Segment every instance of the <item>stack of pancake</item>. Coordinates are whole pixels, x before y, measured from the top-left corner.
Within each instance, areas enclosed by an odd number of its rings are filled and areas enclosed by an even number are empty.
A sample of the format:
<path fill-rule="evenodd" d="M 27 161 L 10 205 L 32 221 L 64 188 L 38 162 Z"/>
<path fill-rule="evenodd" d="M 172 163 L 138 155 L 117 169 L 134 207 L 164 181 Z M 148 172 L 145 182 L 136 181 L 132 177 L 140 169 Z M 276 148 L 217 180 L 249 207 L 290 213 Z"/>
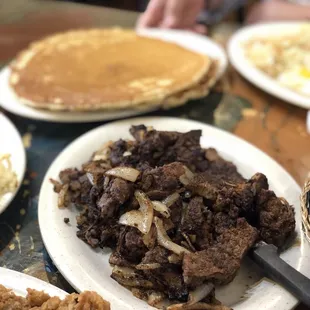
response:
<path fill-rule="evenodd" d="M 84 111 L 153 108 L 167 108 L 183 104 L 190 99 L 198 98 L 206 95 L 211 87 L 215 82 L 217 74 L 217 62 L 204 55 L 193 52 L 173 43 L 137 35 L 134 31 L 121 29 L 91 29 L 89 30 L 79 30 L 53 35 L 35 43 L 18 55 L 11 66 L 10 84 L 21 103 L 37 108 L 58 111 Z"/>

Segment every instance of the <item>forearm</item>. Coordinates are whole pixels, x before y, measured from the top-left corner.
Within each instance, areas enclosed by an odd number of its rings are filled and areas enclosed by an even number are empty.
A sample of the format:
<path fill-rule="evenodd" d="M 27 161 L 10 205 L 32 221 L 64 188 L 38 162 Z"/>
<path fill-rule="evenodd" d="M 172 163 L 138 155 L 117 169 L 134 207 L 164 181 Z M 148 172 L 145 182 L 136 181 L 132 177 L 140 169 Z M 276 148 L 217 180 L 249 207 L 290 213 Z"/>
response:
<path fill-rule="evenodd" d="M 247 20 L 248 23 L 254 23 L 262 21 L 266 21 L 267 22 L 272 21 L 285 20 L 289 21 L 302 20 L 310 20 L 310 5 L 305 5 L 299 4 L 295 1 L 296 2 L 281 0 L 272 0 L 268 1 L 264 1 L 258 4 L 251 9 L 248 15 Z"/>

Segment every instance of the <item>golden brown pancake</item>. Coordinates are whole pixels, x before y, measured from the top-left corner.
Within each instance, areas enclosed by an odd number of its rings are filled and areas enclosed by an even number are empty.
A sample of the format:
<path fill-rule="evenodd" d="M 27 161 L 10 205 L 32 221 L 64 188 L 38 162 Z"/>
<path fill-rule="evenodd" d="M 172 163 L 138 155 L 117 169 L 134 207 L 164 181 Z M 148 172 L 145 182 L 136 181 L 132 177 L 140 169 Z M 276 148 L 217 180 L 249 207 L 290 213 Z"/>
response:
<path fill-rule="evenodd" d="M 38 108 L 57 110 L 85 111 L 98 110 L 134 109 L 141 105 L 152 105 L 167 102 L 169 106 L 169 98 L 178 93 L 196 87 L 208 72 L 212 61 L 206 56 L 190 51 L 175 44 L 156 39 L 139 36 L 132 30 L 114 29 L 93 29 L 89 30 L 78 30 L 54 35 L 34 43 L 26 50 L 20 53 L 12 65 L 12 72 L 10 78 L 10 84 L 22 103 Z"/>
<path fill-rule="evenodd" d="M 219 66 L 218 61 L 212 61 L 210 65 L 210 69 L 208 71 L 204 76 L 198 83 L 187 89 L 183 90 L 165 98 L 165 99 L 159 102 L 155 102 L 151 103 L 150 102 L 142 103 L 134 108 L 137 109 L 144 110 L 148 108 L 158 108 L 167 109 L 175 107 L 180 106 L 186 103 L 187 101 L 200 98 L 206 96 L 217 81 L 218 73 L 218 68 Z"/>

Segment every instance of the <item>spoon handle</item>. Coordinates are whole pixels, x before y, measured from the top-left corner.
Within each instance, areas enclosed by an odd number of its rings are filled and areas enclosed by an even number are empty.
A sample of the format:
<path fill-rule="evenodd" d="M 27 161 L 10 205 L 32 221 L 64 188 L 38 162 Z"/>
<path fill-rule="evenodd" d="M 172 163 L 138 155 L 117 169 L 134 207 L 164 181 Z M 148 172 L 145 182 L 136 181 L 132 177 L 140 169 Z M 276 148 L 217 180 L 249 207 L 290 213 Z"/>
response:
<path fill-rule="evenodd" d="M 277 247 L 273 245 L 267 244 L 263 242 L 257 243 L 257 245 L 253 252 L 252 251 L 251 257 L 262 269 L 266 274 L 269 277 L 276 282 L 280 284 L 290 292 L 300 301 L 310 307 L 310 280 L 288 264 L 283 260 L 279 256 Z"/>

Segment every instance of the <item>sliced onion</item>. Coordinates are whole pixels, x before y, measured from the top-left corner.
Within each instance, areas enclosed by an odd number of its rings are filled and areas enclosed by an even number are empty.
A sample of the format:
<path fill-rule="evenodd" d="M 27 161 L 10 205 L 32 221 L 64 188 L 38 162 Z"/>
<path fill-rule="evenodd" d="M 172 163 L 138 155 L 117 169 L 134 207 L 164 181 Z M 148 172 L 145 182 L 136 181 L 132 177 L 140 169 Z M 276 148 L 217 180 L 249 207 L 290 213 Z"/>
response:
<path fill-rule="evenodd" d="M 93 174 L 92 174 L 88 172 L 87 171 L 86 175 L 88 179 L 92 186 L 94 186 L 94 178 Z"/>
<path fill-rule="evenodd" d="M 194 173 L 186 166 L 183 166 L 183 167 L 185 171 L 185 175 L 188 177 L 186 178 L 192 179 L 194 177 Z"/>
<path fill-rule="evenodd" d="M 175 194 L 170 195 L 163 200 L 162 199 L 162 203 L 166 205 L 168 208 L 172 205 L 179 199 L 180 195 L 177 193 L 173 193 Z"/>
<path fill-rule="evenodd" d="M 147 234 L 143 235 L 142 240 L 143 238 L 143 242 L 147 248 L 151 249 L 152 248 L 155 246 L 156 237 L 156 233 L 155 228 L 153 225 L 150 230 Z"/>
<path fill-rule="evenodd" d="M 164 217 L 169 218 L 170 216 L 170 212 L 167 206 L 163 203 L 159 201 L 153 201 L 152 200 L 153 208 L 164 216 Z"/>
<path fill-rule="evenodd" d="M 128 226 L 135 227 L 140 231 L 143 233 L 143 225 L 142 227 L 143 220 L 143 216 L 141 212 L 137 210 L 133 210 L 126 213 L 125 213 L 120 217 L 119 222 L 120 224 Z"/>
<path fill-rule="evenodd" d="M 197 303 L 206 297 L 211 293 L 214 288 L 214 285 L 211 283 L 207 283 L 199 286 L 193 291 L 192 290 L 189 294 L 189 299 L 187 303 L 185 304 L 189 305 L 192 305 Z"/>
<path fill-rule="evenodd" d="M 121 216 L 119 220 L 119 223 L 125 225 L 135 227 L 144 234 L 148 234 L 150 231 L 152 225 L 153 219 L 153 212 L 154 214 L 153 206 L 150 200 L 146 195 L 146 194 L 141 191 L 137 190 L 136 192 L 135 190 L 135 196 L 140 206 L 139 210 L 133 210 L 126 213 Z"/>
<path fill-rule="evenodd" d="M 138 287 L 142 288 L 151 289 L 154 287 L 154 284 L 150 281 L 143 278 L 133 269 L 132 268 L 115 266 L 112 271 L 112 273 L 111 277 L 119 283 L 127 287 Z"/>
<path fill-rule="evenodd" d="M 137 265 L 136 264 L 136 269 L 141 270 L 152 270 L 160 268 L 162 266 L 158 263 L 151 263 L 145 264 L 141 263 Z"/>
<path fill-rule="evenodd" d="M 163 302 L 165 298 L 165 295 L 163 293 L 154 291 L 148 295 L 148 301 L 147 301 L 150 306 L 155 307 L 159 309 L 165 309 L 162 305 Z"/>
<path fill-rule="evenodd" d="M 106 176 L 104 179 L 104 181 L 103 188 L 106 189 L 108 187 L 110 180 L 109 176 Z"/>
<path fill-rule="evenodd" d="M 115 265 L 113 268 L 112 272 L 116 274 L 123 275 L 121 276 L 127 277 L 127 278 L 136 276 L 135 270 L 133 268 L 127 267 L 123 267 Z"/>
<path fill-rule="evenodd" d="M 189 237 L 192 243 L 196 243 L 197 237 L 196 235 L 192 234 L 190 234 Z"/>
<path fill-rule="evenodd" d="M 131 182 L 135 182 L 137 179 L 140 173 L 137 169 L 132 168 L 128 167 L 115 167 L 117 168 L 113 168 L 105 172 L 105 174 L 111 176 L 118 177 Z"/>
<path fill-rule="evenodd" d="M 59 181 L 53 180 L 55 179 L 50 178 L 50 182 L 53 184 L 54 190 L 57 194 L 58 193 L 61 191 L 63 185 Z"/>
<path fill-rule="evenodd" d="M 188 185 L 193 177 L 194 177 L 194 174 L 185 166 L 183 166 L 185 173 L 179 177 L 180 182 L 184 185 Z"/>
<path fill-rule="evenodd" d="M 173 253 L 173 255 L 172 253 L 169 257 L 168 255 L 168 259 L 169 263 L 174 264 L 180 265 L 182 262 L 182 258 L 178 255 Z"/>
<path fill-rule="evenodd" d="M 108 160 L 110 155 L 111 149 L 110 147 L 113 145 L 113 141 L 109 141 L 102 145 L 102 146 L 94 155 L 92 159 L 93 161 Z"/>
<path fill-rule="evenodd" d="M 194 253 L 196 250 L 191 241 L 189 237 L 186 233 L 182 233 L 183 236 L 186 241 L 186 243 L 190 249 L 191 249 Z"/>
<path fill-rule="evenodd" d="M 158 244 L 175 253 L 179 255 L 180 255 L 183 253 L 190 253 L 190 251 L 183 247 L 173 242 L 169 237 L 166 232 L 164 228 L 163 221 L 157 217 L 154 217 L 155 227 L 156 225 L 157 231 L 157 238 Z"/>
<path fill-rule="evenodd" d="M 149 232 L 152 225 L 154 212 L 152 203 L 150 199 L 148 198 L 146 194 L 139 190 L 136 190 L 134 194 L 140 206 L 139 210 L 141 213 L 143 217 L 142 226 L 142 230 L 140 231 L 144 234 L 146 234 Z"/>
<path fill-rule="evenodd" d="M 166 308 L 168 310 L 232 310 L 232 309 L 223 305 L 212 305 L 205 303 L 197 303 L 193 305 L 182 304 L 178 304 L 172 305 Z"/>
<path fill-rule="evenodd" d="M 69 184 L 64 184 L 61 189 L 58 195 L 58 208 L 62 208 L 66 207 L 67 201 L 67 196 L 69 188 Z"/>

